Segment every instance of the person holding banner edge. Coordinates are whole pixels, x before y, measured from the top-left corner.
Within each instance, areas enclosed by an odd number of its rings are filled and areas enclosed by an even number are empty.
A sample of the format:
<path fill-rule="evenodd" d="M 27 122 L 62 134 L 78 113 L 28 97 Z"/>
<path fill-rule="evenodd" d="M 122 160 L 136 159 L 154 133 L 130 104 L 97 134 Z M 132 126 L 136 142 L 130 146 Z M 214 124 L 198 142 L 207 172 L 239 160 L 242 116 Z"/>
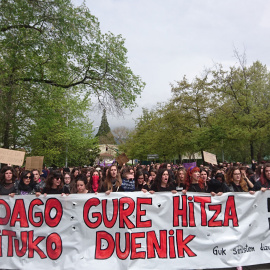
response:
<path fill-rule="evenodd" d="M 179 167 L 181 168 L 178 168 L 176 175 L 176 180 L 174 182 L 175 188 L 178 192 L 179 191 L 185 190 L 186 186 L 185 183 L 186 175 L 186 171 L 184 167 Z"/>
<path fill-rule="evenodd" d="M 145 191 L 143 190 L 148 191 L 149 189 L 149 188 L 145 180 L 143 171 L 141 170 L 137 170 L 135 176 L 135 191 Z"/>
<path fill-rule="evenodd" d="M 155 192 L 170 191 L 173 193 L 177 193 L 176 189 L 175 191 L 175 187 L 173 184 L 168 170 L 163 168 L 161 169 L 159 169 L 155 180 L 150 189 L 149 193 L 154 194 Z"/>
<path fill-rule="evenodd" d="M 28 170 L 26 170 L 21 173 L 20 179 L 16 193 L 18 195 L 31 195 L 35 194 L 37 197 L 41 194 L 38 187 L 34 181 L 34 177 L 32 173 Z"/>
<path fill-rule="evenodd" d="M 264 192 L 265 191 L 268 189 L 270 189 L 270 163 L 266 163 L 263 168 L 263 170 L 258 181 L 255 184 L 253 190 L 256 191 L 260 190 Z"/>
<path fill-rule="evenodd" d="M 43 193 L 46 197 L 47 194 L 62 194 L 60 195 L 68 194 L 70 193 L 67 187 L 64 186 L 64 183 L 63 176 L 60 171 L 53 171 L 48 177 L 45 188 L 43 189 Z"/>
<path fill-rule="evenodd" d="M 87 178 L 85 175 L 81 174 L 80 174 L 76 177 L 75 181 L 76 185 L 76 193 L 79 194 L 91 193 L 91 189 L 88 189 L 89 187 L 88 183 Z"/>
<path fill-rule="evenodd" d="M 200 177 L 200 170 L 199 168 L 195 166 L 192 166 L 188 168 L 186 176 L 186 190 L 183 190 L 183 193 L 186 193 L 186 191 L 193 192 L 206 192 L 206 189 L 202 179 Z"/>

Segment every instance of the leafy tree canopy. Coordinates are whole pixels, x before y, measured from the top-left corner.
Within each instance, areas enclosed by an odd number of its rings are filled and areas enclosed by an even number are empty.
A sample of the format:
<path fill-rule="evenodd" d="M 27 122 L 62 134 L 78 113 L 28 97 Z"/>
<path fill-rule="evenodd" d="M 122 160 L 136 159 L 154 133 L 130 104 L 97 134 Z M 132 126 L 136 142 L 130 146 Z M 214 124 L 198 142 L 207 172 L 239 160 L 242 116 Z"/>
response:
<path fill-rule="evenodd" d="M 73 6 L 70 0 L 41 1 L 37 0 L 2 0 L 0 5 L 0 115 L 2 120 L 0 124 L 0 142 L 2 147 L 9 148 L 27 148 L 36 154 L 40 154 L 37 140 L 44 129 L 43 147 L 54 149 L 54 140 L 61 142 L 61 138 L 69 139 L 70 144 L 73 140 L 69 137 L 76 133 L 67 134 L 64 127 L 71 128 L 71 123 L 87 123 L 85 116 L 89 106 L 91 97 L 95 96 L 101 105 L 108 110 L 120 111 L 124 108 L 134 108 L 136 96 L 140 94 L 144 86 L 139 76 L 134 75 L 132 71 L 128 66 L 127 51 L 124 45 L 124 39 L 119 35 L 115 36 L 111 33 L 101 34 L 98 19 L 92 15 L 84 4 L 78 7 Z M 54 134 L 44 130 L 45 125 L 60 132 L 59 137 Z M 63 154 L 63 149 L 55 152 Z M 80 106 L 80 113 L 76 106 Z M 85 133 L 80 136 L 87 137 Z M 90 131 L 93 128 L 88 125 Z M 72 149 L 71 144 L 68 149 Z"/>
<path fill-rule="evenodd" d="M 130 135 L 128 139 L 120 148 L 133 158 L 146 159 L 148 154 L 157 153 L 162 160 L 171 160 L 176 158 L 180 160 L 183 154 L 194 153 L 204 150 L 216 154 L 221 162 L 224 156 L 227 161 L 241 161 L 249 163 L 252 159 L 256 158 L 260 161 L 264 157 L 269 155 L 270 140 L 268 135 L 270 130 L 270 115 L 269 111 L 270 101 L 270 74 L 266 66 L 258 61 L 249 66 L 246 65 L 245 56 L 241 56 L 236 52 L 239 64 L 226 70 L 221 65 L 217 65 L 214 69 L 208 71 L 201 77 L 197 77 L 191 82 L 185 77 L 172 86 L 172 98 L 163 104 L 158 104 L 154 110 L 144 110 L 142 116 L 138 118 L 135 130 Z"/>

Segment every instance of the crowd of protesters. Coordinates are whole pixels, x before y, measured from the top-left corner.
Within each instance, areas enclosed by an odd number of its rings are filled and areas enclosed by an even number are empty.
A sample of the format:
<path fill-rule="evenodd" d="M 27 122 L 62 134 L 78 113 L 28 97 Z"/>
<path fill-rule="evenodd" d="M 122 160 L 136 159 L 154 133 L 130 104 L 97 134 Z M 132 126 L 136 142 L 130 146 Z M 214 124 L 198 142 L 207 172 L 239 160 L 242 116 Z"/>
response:
<path fill-rule="evenodd" d="M 140 191 L 153 193 L 156 192 L 169 191 L 173 193 L 181 192 L 185 194 L 187 191 L 194 192 L 207 192 L 213 195 L 220 195 L 225 192 L 248 192 L 253 193 L 260 190 L 264 191 L 270 188 L 270 163 L 257 164 L 253 161 L 252 166 L 238 163 L 223 163 L 218 166 L 191 166 L 187 170 L 181 165 L 175 165 L 168 163 L 147 165 L 125 166 L 112 165 L 107 167 L 98 166 L 86 168 L 62 168 L 58 170 L 49 170 L 46 168 L 41 172 L 36 169 L 31 171 L 16 167 L 6 166 L 2 168 L 0 175 L 0 195 L 19 195 L 36 194 L 36 196 L 43 194 L 97 193 L 102 192 L 108 194 L 111 192 L 127 192 Z"/>
<path fill-rule="evenodd" d="M 186 170 L 184 166 L 167 163 L 160 164 L 129 166 L 121 166 L 113 165 L 106 167 L 97 166 L 89 168 L 64 168 L 57 170 L 47 170 L 46 168 L 41 172 L 36 169 L 31 171 L 22 169 L 17 167 L 6 166 L 2 168 L 0 175 L 0 195 L 9 195 L 9 196 L 33 194 L 37 196 L 49 194 L 57 194 L 66 195 L 74 193 L 80 194 L 89 193 L 105 193 L 108 195 L 112 192 L 131 192 L 135 191 L 148 192 L 152 194 L 156 192 L 168 192 L 186 194 L 186 192 L 204 192 L 211 193 L 212 196 L 221 195 L 226 192 L 248 192 L 253 194 L 257 191 L 264 191 L 270 188 L 270 163 L 257 164 L 253 161 L 252 166 L 238 163 L 234 164 L 228 163 L 224 163 L 217 166 L 191 166 Z M 242 269 L 242 267 L 237 267 L 237 269 Z"/>

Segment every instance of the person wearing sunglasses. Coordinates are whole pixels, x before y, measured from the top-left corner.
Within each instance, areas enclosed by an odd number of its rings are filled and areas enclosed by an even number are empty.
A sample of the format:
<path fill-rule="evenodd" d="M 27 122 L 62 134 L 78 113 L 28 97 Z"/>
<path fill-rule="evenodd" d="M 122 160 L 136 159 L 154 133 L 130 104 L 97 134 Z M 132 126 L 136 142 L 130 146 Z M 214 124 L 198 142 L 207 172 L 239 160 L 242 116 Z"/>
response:
<path fill-rule="evenodd" d="M 43 189 L 43 193 L 44 195 L 51 194 L 59 194 L 63 195 L 65 194 L 69 194 L 70 192 L 66 186 L 64 186 L 64 181 L 63 176 L 60 171 L 52 171 L 49 175 L 47 179 L 45 188 Z"/>
<path fill-rule="evenodd" d="M 29 195 L 36 194 L 36 196 L 39 196 L 40 194 L 39 190 L 34 180 L 34 175 L 28 170 L 26 170 L 21 173 L 20 180 L 18 186 L 18 188 L 16 194 L 19 195 Z"/>

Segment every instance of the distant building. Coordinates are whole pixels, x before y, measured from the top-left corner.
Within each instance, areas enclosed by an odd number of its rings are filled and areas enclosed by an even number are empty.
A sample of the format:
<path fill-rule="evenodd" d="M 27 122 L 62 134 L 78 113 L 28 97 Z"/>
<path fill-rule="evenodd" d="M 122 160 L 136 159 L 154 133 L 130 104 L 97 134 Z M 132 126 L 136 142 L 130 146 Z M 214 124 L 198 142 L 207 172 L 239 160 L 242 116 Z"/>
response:
<path fill-rule="evenodd" d="M 99 158 L 96 162 L 97 164 L 108 165 L 114 163 L 116 159 L 118 152 L 118 146 L 114 144 L 101 144 L 99 145 L 100 153 Z"/>

